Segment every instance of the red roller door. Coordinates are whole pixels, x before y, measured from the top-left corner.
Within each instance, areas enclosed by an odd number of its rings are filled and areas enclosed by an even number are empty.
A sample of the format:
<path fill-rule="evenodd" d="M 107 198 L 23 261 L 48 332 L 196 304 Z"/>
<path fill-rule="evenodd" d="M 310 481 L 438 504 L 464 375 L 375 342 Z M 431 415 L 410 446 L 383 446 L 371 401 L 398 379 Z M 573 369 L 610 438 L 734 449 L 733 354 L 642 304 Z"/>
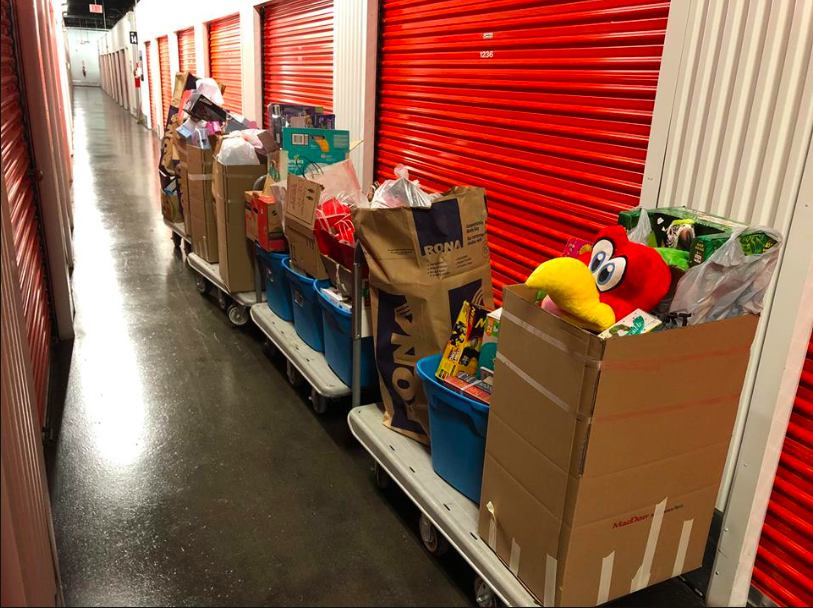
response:
<path fill-rule="evenodd" d="M 441 190 L 453 184 L 485 185 L 489 202 L 489 230 L 495 294 L 506 284 L 521 282 L 541 260 L 560 254 L 569 236 L 591 239 L 602 226 L 615 222 L 619 211 L 638 204 L 669 6 L 669 1 L 604 0 L 566 1 L 495 0 L 489 3 L 474 3 L 469 0 L 383 0 L 380 27 L 376 179 L 392 179 L 394 166 L 402 162 L 429 189 Z"/>
<path fill-rule="evenodd" d="M 181 71 L 185 71 L 196 72 L 196 61 L 195 32 L 193 27 L 177 32 L 178 41 L 179 61 L 179 66 Z"/>
<path fill-rule="evenodd" d="M 168 38 L 165 36 L 158 39 L 159 66 L 161 87 L 162 103 L 162 115 L 160 120 L 160 124 L 164 125 L 170 108 L 172 93 L 172 81 L 170 68 L 169 49 Z"/>
<path fill-rule="evenodd" d="M 220 84 L 225 86 L 224 97 L 224 105 L 228 110 L 238 113 L 242 112 L 242 91 L 241 48 L 240 25 L 239 15 L 237 14 L 209 23 L 209 50 L 210 70 L 211 76 Z"/>
<path fill-rule="evenodd" d="M 8 0 L 2 0 L 0 27 L 2 65 L 0 81 L 0 154 L 10 216 L 22 298 L 22 304 L 31 355 L 40 424 L 43 422 L 48 382 L 51 330 L 46 264 L 40 222 L 36 187 L 32 179 L 36 171 L 32 157 L 25 125 L 30 123 L 22 93 L 22 74 L 17 52 L 17 38 L 12 26 L 11 7 Z"/>
<path fill-rule="evenodd" d="M 780 606 L 813 606 L 813 338 L 812 334 L 800 380 L 765 520 L 752 578 L 752 584 Z"/>
<path fill-rule="evenodd" d="M 145 55 L 146 73 L 148 84 L 149 99 L 150 105 L 151 121 L 152 128 L 156 130 L 160 121 L 156 107 L 155 101 L 154 86 L 153 69 L 151 57 L 151 42 L 145 42 Z"/>
<path fill-rule="evenodd" d="M 332 110 L 333 101 L 333 0 L 280 0 L 264 6 L 262 14 L 263 98 L 264 110 L 270 102 L 279 102 L 321 106 Z"/>

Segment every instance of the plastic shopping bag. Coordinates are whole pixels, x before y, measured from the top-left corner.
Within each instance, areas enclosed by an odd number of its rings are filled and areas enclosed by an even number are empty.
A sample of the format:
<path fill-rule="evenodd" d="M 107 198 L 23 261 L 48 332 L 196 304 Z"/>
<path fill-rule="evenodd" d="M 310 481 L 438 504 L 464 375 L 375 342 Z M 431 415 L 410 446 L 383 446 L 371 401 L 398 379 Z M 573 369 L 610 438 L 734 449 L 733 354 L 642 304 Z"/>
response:
<path fill-rule="evenodd" d="M 678 283 L 670 312 L 689 314 L 688 324 L 692 325 L 729 318 L 750 313 L 757 314 L 762 311 L 764 297 L 779 259 L 782 237 L 780 233 L 768 227 L 760 227 L 753 229 L 735 230 L 727 242 L 716 251 L 703 263 L 688 270 Z M 740 239 L 756 231 L 764 232 L 777 243 L 761 254 L 745 255 Z"/>
<path fill-rule="evenodd" d="M 370 206 L 376 208 L 413 207 L 428 208 L 432 206 L 432 197 L 422 190 L 418 181 L 409 179 L 408 168 L 400 164 L 395 167 L 394 172 L 398 179 L 385 181 L 374 193 Z"/>
<path fill-rule="evenodd" d="M 227 137 L 222 140 L 217 159 L 222 165 L 258 165 L 260 162 L 254 147 L 250 142 L 241 137 Z"/>
<path fill-rule="evenodd" d="M 651 224 L 648 215 L 647 209 L 643 207 L 640 207 L 640 213 L 637 225 L 635 227 L 628 231 L 628 241 L 644 245 L 649 245 L 649 237 L 652 232 Z"/>

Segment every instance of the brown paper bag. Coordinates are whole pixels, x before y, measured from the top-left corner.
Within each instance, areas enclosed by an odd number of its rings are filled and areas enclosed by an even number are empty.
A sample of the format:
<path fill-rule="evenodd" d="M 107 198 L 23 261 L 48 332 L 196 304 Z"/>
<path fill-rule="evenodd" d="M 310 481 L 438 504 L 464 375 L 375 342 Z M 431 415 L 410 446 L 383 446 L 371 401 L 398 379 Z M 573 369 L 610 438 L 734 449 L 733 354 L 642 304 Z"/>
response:
<path fill-rule="evenodd" d="M 369 265 L 375 351 L 385 412 L 385 424 L 395 430 L 427 444 L 429 435 L 428 408 L 421 381 L 414 367 L 419 359 L 441 352 L 449 339 L 452 323 L 465 300 L 493 307 L 490 262 L 486 231 L 487 212 L 484 188 L 456 187 L 435 201 L 430 208 L 393 208 L 383 209 L 355 208 L 352 213 L 357 238 L 362 245 Z"/>

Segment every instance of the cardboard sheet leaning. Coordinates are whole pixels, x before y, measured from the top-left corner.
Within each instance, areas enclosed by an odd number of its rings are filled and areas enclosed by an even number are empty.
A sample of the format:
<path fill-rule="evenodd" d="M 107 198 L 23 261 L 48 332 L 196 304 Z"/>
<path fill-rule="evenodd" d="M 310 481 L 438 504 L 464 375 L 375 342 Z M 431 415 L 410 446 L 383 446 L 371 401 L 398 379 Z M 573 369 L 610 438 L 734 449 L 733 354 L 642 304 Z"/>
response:
<path fill-rule="evenodd" d="M 429 209 L 404 207 L 380 209 L 355 208 L 352 215 L 357 240 L 361 242 L 369 265 L 375 350 L 387 427 L 428 444 L 429 427 L 427 401 L 415 369 L 416 360 L 442 351 L 450 335 L 452 323 L 465 300 L 492 307 L 493 303 L 490 262 L 486 231 L 487 210 L 484 188 L 456 187 L 438 198 Z"/>

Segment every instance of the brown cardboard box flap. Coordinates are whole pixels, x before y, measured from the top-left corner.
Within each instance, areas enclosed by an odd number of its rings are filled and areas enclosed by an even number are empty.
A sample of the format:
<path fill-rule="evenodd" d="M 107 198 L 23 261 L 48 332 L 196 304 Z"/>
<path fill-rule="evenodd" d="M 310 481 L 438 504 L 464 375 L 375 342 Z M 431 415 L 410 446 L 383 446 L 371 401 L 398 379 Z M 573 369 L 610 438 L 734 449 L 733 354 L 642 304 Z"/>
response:
<path fill-rule="evenodd" d="M 287 183 L 287 189 L 285 213 L 285 223 L 295 223 L 305 230 L 312 232 L 315 224 L 316 213 L 323 188 L 320 184 L 295 175 L 289 175 Z"/>

